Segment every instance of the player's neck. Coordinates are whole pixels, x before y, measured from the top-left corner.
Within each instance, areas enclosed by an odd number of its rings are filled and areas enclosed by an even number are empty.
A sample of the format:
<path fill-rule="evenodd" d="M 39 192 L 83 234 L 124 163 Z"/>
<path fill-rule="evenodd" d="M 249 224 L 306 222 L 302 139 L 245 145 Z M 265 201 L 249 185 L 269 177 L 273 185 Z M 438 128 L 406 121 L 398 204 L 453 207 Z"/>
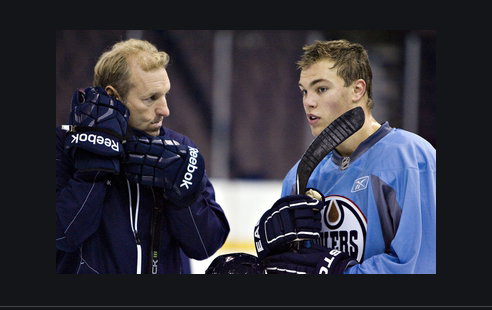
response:
<path fill-rule="evenodd" d="M 349 156 L 356 150 L 360 143 L 361 143 L 380 128 L 381 124 L 380 124 L 373 118 L 371 114 L 367 115 L 366 113 L 366 119 L 362 128 L 353 135 L 346 140 L 335 149 L 341 156 L 345 157 Z"/>

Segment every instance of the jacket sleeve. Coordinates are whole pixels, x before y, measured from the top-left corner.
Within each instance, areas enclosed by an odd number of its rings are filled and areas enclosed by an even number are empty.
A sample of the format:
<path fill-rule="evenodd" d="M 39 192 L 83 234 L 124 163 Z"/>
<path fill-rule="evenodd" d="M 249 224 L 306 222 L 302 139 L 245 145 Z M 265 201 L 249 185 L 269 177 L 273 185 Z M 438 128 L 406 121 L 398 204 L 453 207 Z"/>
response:
<path fill-rule="evenodd" d="M 60 129 L 56 129 L 56 245 L 57 249 L 67 252 L 73 252 L 79 247 L 81 243 L 96 231 L 99 225 L 102 214 L 102 204 L 106 191 L 105 187 L 106 173 L 98 171 L 80 173 L 75 171 L 73 162 L 73 158 L 66 153 L 64 147 L 64 132 Z"/>
<path fill-rule="evenodd" d="M 215 200 L 215 193 L 211 182 L 207 180 L 206 188 L 199 198 L 187 208 L 179 208 L 172 206 L 168 206 L 168 214 L 170 217 L 171 227 L 173 235 L 178 241 L 183 251 L 188 257 L 199 260 L 207 258 L 214 254 L 225 242 L 230 230 L 229 224 L 223 211 L 220 206 Z"/>
<path fill-rule="evenodd" d="M 384 203 L 389 207 L 386 217 L 389 219 L 396 216 L 394 210 L 401 207 L 401 217 L 399 222 L 389 223 L 393 220 L 384 221 L 384 217 L 380 214 L 381 226 L 390 225 L 395 230 L 394 237 L 390 244 L 388 253 L 378 254 L 366 259 L 360 264 L 347 269 L 345 273 L 375 273 L 390 274 L 436 273 L 436 172 L 431 170 L 421 171 L 414 169 L 406 169 L 403 178 L 397 181 L 381 185 L 390 188 L 394 188 L 395 194 L 380 195 L 384 197 L 375 197 L 376 203 Z M 381 192 L 390 193 L 386 189 Z M 381 214 L 382 208 L 378 208 Z M 383 227 L 383 238 L 385 233 Z"/>
<path fill-rule="evenodd" d="M 199 260 L 206 259 L 215 253 L 225 242 L 230 230 L 229 224 L 224 212 L 220 206 L 215 200 L 215 192 L 206 172 L 204 176 L 208 179 L 204 190 L 197 200 L 188 207 L 184 208 L 179 208 L 172 206 L 167 207 L 167 213 L 170 219 L 171 230 L 173 235 L 178 241 L 183 251 L 188 257 Z M 173 138 L 183 144 L 198 148 L 195 143 L 185 136 L 174 133 Z"/>

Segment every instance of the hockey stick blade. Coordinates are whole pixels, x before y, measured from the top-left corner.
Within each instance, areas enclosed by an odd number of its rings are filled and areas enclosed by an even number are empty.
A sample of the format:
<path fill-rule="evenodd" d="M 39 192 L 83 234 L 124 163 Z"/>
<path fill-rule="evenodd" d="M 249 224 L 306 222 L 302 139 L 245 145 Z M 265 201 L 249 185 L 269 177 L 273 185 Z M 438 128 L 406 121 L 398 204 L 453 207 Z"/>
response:
<path fill-rule="evenodd" d="M 316 167 L 321 161 L 328 154 L 344 141 L 356 132 L 363 126 L 365 119 L 364 110 L 360 107 L 356 107 L 343 114 L 332 122 L 315 138 L 303 155 L 299 163 L 297 171 L 297 194 L 304 194 L 306 189 L 307 183 L 310 176 Z"/>

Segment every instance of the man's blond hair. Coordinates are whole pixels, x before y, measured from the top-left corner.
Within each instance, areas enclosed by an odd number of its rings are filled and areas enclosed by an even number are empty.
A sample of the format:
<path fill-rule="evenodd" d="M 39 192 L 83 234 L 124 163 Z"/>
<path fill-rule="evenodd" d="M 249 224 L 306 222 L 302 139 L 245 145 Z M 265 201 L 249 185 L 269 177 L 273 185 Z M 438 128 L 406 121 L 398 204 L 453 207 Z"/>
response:
<path fill-rule="evenodd" d="M 99 86 L 103 88 L 110 85 L 115 88 L 121 97 L 121 101 L 125 102 L 129 91 L 132 86 L 130 78 L 130 71 L 129 60 L 134 58 L 144 71 L 148 71 L 166 67 L 169 62 L 169 55 L 162 51 L 158 51 L 154 45 L 144 40 L 130 39 L 128 40 L 119 42 L 113 45 L 111 49 L 103 53 L 100 57 L 94 69 L 94 86 Z"/>
<path fill-rule="evenodd" d="M 333 68 L 337 68 L 337 75 L 343 79 L 346 87 L 350 85 L 358 79 L 363 79 L 366 83 L 366 91 L 368 95 L 368 100 L 367 104 L 369 109 L 374 108 L 374 103 L 372 99 L 372 71 L 367 52 L 362 45 L 356 43 L 352 43 L 346 40 L 335 40 L 331 41 L 316 41 L 312 44 L 303 47 L 304 53 L 301 58 L 297 63 L 299 69 L 304 70 L 316 62 L 323 59 L 328 59 L 336 63 Z"/>

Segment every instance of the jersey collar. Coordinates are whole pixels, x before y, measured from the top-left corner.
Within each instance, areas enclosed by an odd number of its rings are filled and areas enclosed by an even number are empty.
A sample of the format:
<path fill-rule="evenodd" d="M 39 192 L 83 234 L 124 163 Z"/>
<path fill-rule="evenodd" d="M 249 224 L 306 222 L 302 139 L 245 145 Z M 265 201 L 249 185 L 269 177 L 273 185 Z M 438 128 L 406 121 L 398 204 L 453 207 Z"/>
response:
<path fill-rule="evenodd" d="M 384 122 L 379 129 L 362 142 L 359 145 L 353 153 L 348 157 L 343 157 L 335 150 L 333 151 L 332 160 L 337 166 L 342 167 L 342 162 L 351 163 L 363 154 L 369 149 L 376 143 L 388 134 L 392 129 L 389 125 L 388 121 Z M 344 169 L 347 167 L 345 165 Z"/>

